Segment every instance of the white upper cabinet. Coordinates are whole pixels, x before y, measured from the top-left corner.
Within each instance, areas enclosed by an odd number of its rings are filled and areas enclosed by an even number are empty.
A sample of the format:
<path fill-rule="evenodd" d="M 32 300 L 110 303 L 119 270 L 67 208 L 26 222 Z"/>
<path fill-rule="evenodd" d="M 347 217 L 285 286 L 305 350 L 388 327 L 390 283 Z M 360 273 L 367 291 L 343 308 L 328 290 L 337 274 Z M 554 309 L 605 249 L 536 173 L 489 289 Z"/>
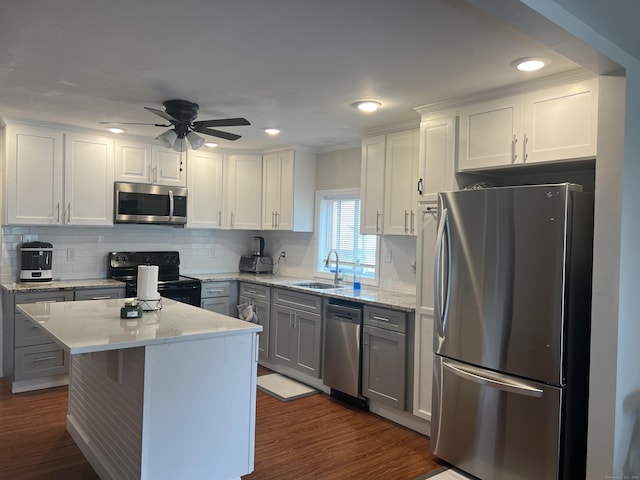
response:
<path fill-rule="evenodd" d="M 151 183 L 174 186 L 186 186 L 186 178 L 184 164 L 184 160 L 186 156 L 186 152 L 176 152 L 159 145 L 152 145 L 152 157 L 150 179 Z"/>
<path fill-rule="evenodd" d="M 521 164 L 594 158 L 596 154 L 597 136 L 598 80 L 594 79 L 554 87 L 462 108 L 460 112 L 460 129 L 458 171 L 462 171 Z"/>
<path fill-rule="evenodd" d="M 230 229 L 253 230 L 261 230 L 262 204 L 262 156 L 253 154 L 231 154 L 228 159 L 228 175 L 226 184 L 228 185 L 226 225 Z"/>
<path fill-rule="evenodd" d="M 112 225 L 113 219 L 113 140 L 101 136 L 76 133 L 65 133 L 51 128 L 9 124 L 6 128 L 6 223 L 20 225 Z"/>
<path fill-rule="evenodd" d="M 65 170 L 64 193 L 65 204 L 64 223 L 78 225 L 113 225 L 113 183 L 114 179 L 113 150 L 113 140 L 102 136 L 74 133 L 67 133 L 65 137 Z"/>
<path fill-rule="evenodd" d="M 57 130 L 40 127 L 8 124 L 5 129 L 5 137 L 6 153 L 5 157 L 6 191 L 6 208 L 4 218 L 5 224 L 46 225 L 54 225 L 62 222 L 63 190 L 63 133 Z"/>
<path fill-rule="evenodd" d="M 128 139 L 117 139 L 115 146 L 115 180 L 127 182 L 148 183 L 175 186 L 187 186 L 184 164 L 186 153 L 176 152 L 161 146 Z"/>
<path fill-rule="evenodd" d="M 384 188 L 384 228 L 383 233 L 387 235 L 416 235 L 416 214 L 419 141 L 419 129 L 393 133 L 386 136 Z"/>
<path fill-rule="evenodd" d="M 365 138 L 362 140 L 361 161 L 361 188 L 360 200 L 361 204 L 360 219 L 360 234 L 383 234 L 384 187 L 386 144 L 386 135 L 377 135 L 379 136 Z"/>
<path fill-rule="evenodd" d="M 451 191 L 457 189 L 455 178 L 457 116 L 450 114 L 423 118 L 420 128 L 419 179 L 420 198 L 434 197 L 439 191 Z"/>
<path fill-rule="evenodd" d="M 522 133 L 522 97 L 509 97 L 463 108 L 461 112 L 460 133 L 460 150 L 458 164 L 458 170 L 470 170 L 501 166 L 507 166 L 520 161 L 518 143 L 521 139 Z"/>
<path fill-rule="evenodd" d="M 115 143 L 114 175 L 116 181 L 143 183 L 150 183 L 151 173 L 151 144 L 123 139 L 117 139 Z"/>
<path fill-rule="evenodd" d="M 262 189 L 263 193 L 262 204 L 262 230 L 273 230 L 273 229 L 307 232 L 313 231 L 315 180 L 316 167 L 315 160 L 315 154 L 298 150 L 289 150 L 265 154 L 263 160 Z"/>
<path fill-rule="evenodd" d="M 197 151 L 189 150 L 187 154 L 188 166 L 187 174 L 188 198 L 187 202 L 188 214 L 187 228 L 221 228 L 223 220 L 224 181 L 223 177 L 224 167 L 224 156 L 218 152 Z"/>

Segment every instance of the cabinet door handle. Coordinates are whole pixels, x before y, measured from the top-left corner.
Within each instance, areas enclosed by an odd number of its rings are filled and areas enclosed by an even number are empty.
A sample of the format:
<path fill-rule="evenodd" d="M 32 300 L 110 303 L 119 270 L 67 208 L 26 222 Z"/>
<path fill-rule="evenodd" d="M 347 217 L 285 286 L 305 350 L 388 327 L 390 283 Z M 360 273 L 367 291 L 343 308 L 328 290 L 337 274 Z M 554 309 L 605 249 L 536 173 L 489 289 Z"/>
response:
<path fill-rule="evenodd" d="M 71 221 L 71 204 L 69 201 L 67 208 L 67 223 L 70 223 Z"/>
<path fill-rule="evenodd" d="M 279 228 L 279 218 L 280 214 L 279 212 L 275 212 L 276 216 L 275 219 L 276 217 L 276 228 Z"/>
<path fill-rule="evenodd" d="M 221 214 L 222 214 L 221 210 L 219 210 L 218 217 L 218 226 L 221 227 L 222 220 L 221 219 Z"/>
<path fill-rule="evenodd" d="M 233 229 L 234 223 L 234 214 L 233 212 L 234 211 L 230 212 L 230 225 Z"/>
<path fill-rule="evenodd" d="M 56 219 L 57 217 L 56 223 L 59 224 L 60 222 L 60 203 L 58 202 L 56 206 Z"/>
<path fill-rule="evenodd" d="M 410 230 L 411 234 L 415 233 L 415 213 L 412 209 L 411 213 Z"/>
<path fill-rule="evenodd" d="M 513 135 L 512 146 L 512 163 L 515 163 L 517 156 L 516 149 L 517 139 L 516 135 Z"/>
<path fill-rule="evenodd" d="M 55 359 L 55 356 L 47 356 L 49 357 L 44 357 L 33 359 L 32 362 L 43 362 L 53 360 Z"/>
<path fill-rule="evenodd" d="M 417 189 L 420 196 L 424 195 L 423 194 L 423 180 L 421 177 L 418 181 L 417 185 Z"/>
<path fill-rule="evenodd" d="M 378 209 L 376 212 L 376 232 L 377 234 L 380 230 L 380 226 L 379 228 L 380 222 L 381 213 Z"/>
<path fill-rule="evenodd" d="M 404 212 L 404 230 L 405 234 L 408 233 L 408 212 L 406 209 Z"/>
<path fill-rule="evenodd" d="M 523 136 L 523 161 L 526 162 L 528 157 L 527 150 L 528 136 L 527 138 L 526 132 Z"/>
<path fill-rule="evenodd" d="M 295 328 L 294 326 L 294 322 L 292 316 L 293 318 L 293 312 L 290 312 L 289 315 L 290 324 L 290 328 Z"/>

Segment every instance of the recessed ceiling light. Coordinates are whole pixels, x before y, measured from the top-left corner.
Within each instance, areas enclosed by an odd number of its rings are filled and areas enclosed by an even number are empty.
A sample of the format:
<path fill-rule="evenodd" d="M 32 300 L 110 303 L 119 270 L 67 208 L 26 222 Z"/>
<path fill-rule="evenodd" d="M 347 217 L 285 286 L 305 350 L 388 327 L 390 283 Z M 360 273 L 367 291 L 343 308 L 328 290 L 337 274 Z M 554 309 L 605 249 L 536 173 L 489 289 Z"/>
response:
<path fill-rule="evenodd" d="M 364 101 L 359 101 L 352 104 L 355 108 L 357 108 L 362 111 L 367 112 L 374 112 L 378 110 L 381 106 L 381 102 L 373 100 L 366 100 Z"/>
<path fill-rule="evenodd" d="M 280 133 L 280 130 L 275 128 L 267 128 L 264 130 L 267 134 L 272 135 L 276 135 Z"/>
<path fill-rule="evenodd" d="M 108 131 L 115 134 L 120 134 L 124 132 L 125 130 L 121 128 L 117 128 L 113 127 L 112 128 L 108 128 Z"/>
<path fill-rule="evenodd" d="M 525 71 L 527 72 L 539 70 L 549 63 L 550 63 L 549 59 L 541 57 L 526 57 L 514 61 L 511 65 L 521 71 Z"/>
<path fill-rule="evenodd" d="M 218 144 L 214 142 L 205 142 L 204 144 L 205 146 L 210 148 L 214 148 L 218 146 Z"/>

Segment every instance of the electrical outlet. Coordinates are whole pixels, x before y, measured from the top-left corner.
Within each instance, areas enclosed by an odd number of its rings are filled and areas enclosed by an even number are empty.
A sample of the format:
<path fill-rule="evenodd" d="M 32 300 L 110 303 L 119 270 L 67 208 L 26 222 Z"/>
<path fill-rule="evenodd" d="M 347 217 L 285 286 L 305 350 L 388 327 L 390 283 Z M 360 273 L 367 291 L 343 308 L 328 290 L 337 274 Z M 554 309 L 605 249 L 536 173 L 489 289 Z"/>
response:
<path fill-rule="evenodd" d="M 280 253 L 280 257 L 286 259 L 286 253 L 287 252 L 283 251 Z"/>
<path fill-rule="evenodd" d="M 387 263 L 391 263 L 392 259 L 392 254 L 391 250 L 387 250 L 384 255 L 384 262 Z"/>
<path fill-rule="evenodd" d="M 67 251 L 67 261 L 75 261 L 76 259 L 76 252 L 75 248 L 68 248 Z"/>
<path fill-rule="evenodd" d="M 211 250 L 210 255 L 211 253 L 211 258 L 215 258 L 216 256 L 216 249 L 212 247 Z"/>

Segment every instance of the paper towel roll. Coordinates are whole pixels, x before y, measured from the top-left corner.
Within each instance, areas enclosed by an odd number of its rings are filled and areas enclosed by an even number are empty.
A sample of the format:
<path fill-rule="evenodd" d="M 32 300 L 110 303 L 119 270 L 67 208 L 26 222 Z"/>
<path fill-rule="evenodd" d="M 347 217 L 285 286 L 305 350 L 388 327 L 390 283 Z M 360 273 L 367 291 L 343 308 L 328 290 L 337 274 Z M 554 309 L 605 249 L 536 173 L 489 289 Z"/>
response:
<path fill-rule="evenodd" d="M 160 295 L 158 292 L 158 273 L 159 267 L 152 265 L 138 265 L 137 288 L 137 298 L 141 300 L 156 300 L 160 299 Z"/>

